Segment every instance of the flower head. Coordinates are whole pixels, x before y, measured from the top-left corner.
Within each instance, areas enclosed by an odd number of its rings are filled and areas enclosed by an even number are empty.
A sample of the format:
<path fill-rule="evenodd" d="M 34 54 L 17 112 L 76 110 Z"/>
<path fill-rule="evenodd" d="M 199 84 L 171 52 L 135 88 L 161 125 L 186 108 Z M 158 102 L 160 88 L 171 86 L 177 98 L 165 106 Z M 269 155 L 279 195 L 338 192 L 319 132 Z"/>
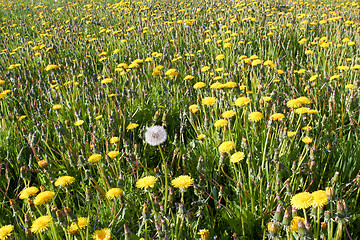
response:
<path fill-rule="evenodd" d="M 58 110 L 61 109 L 61 105 L 57 104 L 53 105 L 52 109 L 54 110 Z"/>
<path fill-rule="evenodd" d="M 302 192 L 295 195 L 291 198 L 291 203 L 292 207 L 293 207 L 298 210 L 303 209 L 305 209 L 311 206 L 312 202 L 314 198 L 309 192 Z"/>
<path fill-rule="evenodd" d="M 222 117 L 225 118 L 231 118 L 236 115 L 236 112 L 232 110 L 228 110 L 230 111 L 226 111 L 221 114 Z"/>
<path fill-rule="evenodd" d="M 157 180 L 157 178 L 153 176 L 147 176 L 145 177 L 144 177 L 140 179 L 136 182 L 136 187 L 139 188 L 145 188 L 145 189 L 149 187 L 153 187 Z"/>
<path fill-rule="evenodd" d="M 316 191 L 310 194 L 313 196 L 312 206 L 315 207 L 321 207 L 327 204 L 328 198 L 325 191 L 323 190 L 320 190 Z"/>
<path fill-rule="evenodd" d="M 80 126 L 85 122 L 83 120 L 79 120 L 75 122 L 74 125 L 76 126 Z"/>
<path fill-rule="evenodd" d="M 313 142 L 313 139 L 309 137 L 304 137 L 302 140 L 304 143 L 308 145 L 309 144 Z"/>
<path fill-rule="evenodd" d="M 93 154 L 88 158 L 88 162 L 93 163 L 95 163 L 101 160 L 102 156 L 101 154 Z"/>
<path fill-rule="evenodd" d="M 71 235 L 73 235 L 77 233 L 79 229 L 84 229 L 88 224 L 88 218 L 80 217 L 81 218 L 77 218 L 77 224 L 74 222 L 70 225 L 69 230 L 68 230 Z"/>
<path fill-rule="evenodd" d="M 198 82 L 194 84 L 193 87 L 195 89 L 199 89 L 204 87 L 207 85 L 203 82 Z"/>
<path fill-rule="evenodd" d="M 224 119 L 219 119 L 221 120 L 217 120 L 214 125 L 216 127 L 223 127 L 227 126 L 228 122 L 228 121 Z"/>
<path fill-rule="evenodd" d="M 37 187 L 30 187 L 23 189 L 20 193 L 19 199 L 26 199 L 36 194 L 39 190 Z"/>
<path fill-rule="evenodd" d="M 110 240 L 111 238 L 111 233 L 109 229 L 108 228 L 104 228 L 104 229 L 97 230 L 93 233 L 92 238 L 95 240 Z"/>
<path fill-rule="evenodd" d="M 285 115 L 281 113 L 275 113 L 271 115 L 270 118 L 274 121 L 278 121 L 279 119 L 279 121 L 283 119 L 284 117 L 285 119 Z"/>
<path fill-rule="evenodd" d="M 36 219 L 32 224 L 31 228 L 31 232 L 36 234 L 41 233 L 47 230 L 47 228 L 51 225 L 52 217 L 48 215 L 44 216 L 42 216 Z"/>
<path fill-rule="evenodd" d="M 62 187 L 70 184 L 74 182 L 75 182 L 75 178 L 71 176 L 62 176 L 58 178 L 55 182 L 55 186 L 59 186 Z"/>
<path fill-rule="evenodd" d="M 240 106 L 241 107 L 249 104 L 251 100 L 249 98 L 245 97 L 241 97 L 239 98 L 235 101 L 235 105 L 238 106 Z"/>
<path fill-rule="evenodd" d="M 209 230 L 205 229 L 201 229 L 198 233 L 200 235 L 201 239 L 202 240 L 208 240 L 209 238 L 210 233 Z"/>
<path fill-rule="evenodd" d="M 111 144 L 119 142 L 120 138 L 119 140 L 119 137 L 113 137 L 110 139 L 110 143 L 113 143 Z"/>
<path fill-rule="evenodd" d="M 297 108 L 301 106 L 302 105 L 300 101 L 297 99 L 292 99 L 287 102 L 287 106 L 290 108 Z"/>
<path fill-rule="evenodd" d="M 108 156 L 112 159 L 116 158 L 120 153 L 117 151 L 111 151 L 107 153 L 107 157 Z"/>
<path fill-rule="evenodd" d="M 176 188 L 183 190 L 193 185 L 194 179 L 187 175 L 182 175 L 172 180 L 171 184 Z"/>
<path fill-rule="evenodd" d="M 235 152 L 235 153 L 231 155 L 230 160 L 230 162 L 235 163 L 239 162 L 244 159 L 245 155 L 244 152 Z"/>
<path fill-rule="evenodd" d="M 5 240 L 6 238 L 11 236 L 13 229 L 14 231 L 14 226 L 12 225 L 6 225 L 0 228 L 0 240 Z"/>
<path fill-rule="evenodd" d="M 259 112 L 254 112 L 250 113 L 248 117 L 250 121 L 257 122 L 261 120 L 262 118 L 263 120 L 264 115 L 263 117 L 263 113 Z"/>
<path fill-rule="evenodd" d="M 298 228 L 299 222 L 305 223 L 305 219 L 301 217 L 297 216 L 296 216 L 292 219 L 291 224 L 291 231 L 294 232 L 298 231 Z"/>
<path fill-rule="evenodd" d="M 136 128 L 140 125 L 135 123 L 130 123 L 126 128 L 127 130 L 131 130 Z"/>
<path fill-rule="evenodd" d="M 34 205 L 36 206 L 41 205 L 48 202 L 55 196 L 55 192 L 51 191 L 45 191 L 40 193 L 35 197 L 34 201 Z"/>
<path fill-rule="evenodd" d="M 112 200 L 112 199 L 121 197 L 123 194 L 123 190 L 119 188 L 111 188 L 106 194 L 106 198 L 110 200 Z"/>
<path fill-rule="evenodd" d="M 206 97 L 202 99 L 202 104 L 205 105 L 211 106 L 212 105 L 216 103 L 217 102 L 217 98 L 213 97 Z"/>
<path fill-rule="evenodd" d="M 156 125 L 147 129 L 146 133 L 145 134 L 145 140 L 148 144 L 152 146 L 156 146 L 161 144 L 166 141 L 167 137 L 167 133 L 164 127 L 157 125 Z"/>
<path fill-rule="evenodd" d="M 236 145 L 234 142 L 230 141 L 226 141 L 222 143 L 219 147 L 219 151 L 222 152 L 230 152 L 234 147 L 235 149 Z"/>

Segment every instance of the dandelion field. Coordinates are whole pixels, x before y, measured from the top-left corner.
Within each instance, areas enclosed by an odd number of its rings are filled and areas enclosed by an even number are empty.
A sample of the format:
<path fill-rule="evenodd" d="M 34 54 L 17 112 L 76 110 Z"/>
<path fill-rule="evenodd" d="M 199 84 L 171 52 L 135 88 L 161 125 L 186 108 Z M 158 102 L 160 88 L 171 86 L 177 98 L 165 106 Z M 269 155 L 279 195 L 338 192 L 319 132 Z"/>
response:
<path fill-rule="evenodd" d="M 360 173 L 360 93 L 359 88 L 360 54 L 360 4 L 356 1 L 229 1 L 176 1 L 143 0 L 137 1 L 22 1 L 0 1 L 0 239 L 223 239 L 360 239 L 360 213 L 359 195 Z"/>

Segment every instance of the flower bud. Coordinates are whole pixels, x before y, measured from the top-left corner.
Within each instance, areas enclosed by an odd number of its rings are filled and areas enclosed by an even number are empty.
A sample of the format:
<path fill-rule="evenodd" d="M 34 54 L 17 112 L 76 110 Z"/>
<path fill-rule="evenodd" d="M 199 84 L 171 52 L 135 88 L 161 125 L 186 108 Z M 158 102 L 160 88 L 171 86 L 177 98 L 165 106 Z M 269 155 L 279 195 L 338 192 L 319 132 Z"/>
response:
<path fill-rule="evenodd" d="M 277 233 L 278 229 L 278 228 L 277 224 L 273 222 L 269 222 L 267 225 L 268 231 L 272 234 L 273 234 Z"/>

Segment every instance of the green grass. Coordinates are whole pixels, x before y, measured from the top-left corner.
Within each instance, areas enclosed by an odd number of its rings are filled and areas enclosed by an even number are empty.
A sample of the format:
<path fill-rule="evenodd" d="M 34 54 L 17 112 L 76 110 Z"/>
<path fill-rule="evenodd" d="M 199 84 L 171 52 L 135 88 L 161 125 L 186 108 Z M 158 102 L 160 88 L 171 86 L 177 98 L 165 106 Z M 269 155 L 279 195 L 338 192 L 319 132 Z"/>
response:
<path fill-rule="evenodd" d="M 322 2 L 238 1 L 99 1 L 0 2 L 0 79 L 4 81 L 0 86 L 0 152 L 2 157 L 0 161 L 0 226 L 14 224 L 14 239 L 30 238 L 33 222 L 41 216 L 51 215 L 53 220 L 46 230 L 36 235 L 37 239 L 90 239 L 96 230 L 109 228 L 113 239 L 200 239 L 202 229 L 209 230 L 209 238 L 230 239 L 235 235 L 240 239 L 321 239 L 359 239 L 359 179 L 360 163 L 356 157 L 360 154 L 359 133 L 360 115 L 358 82 L 360 65 L 359 44 L 359 4 L 355 2 L 331 1 Z M 293 195 L 303 192 L 314 192 L 331 187 L 335 193 L 322 208 L 308 207 L 304 210 L 291 211 Z M 33 206 L 34 196 L 24 200 L 19 199 L 20 191 L 31 186 L 55 192 L 55 196 L 43 205 Z M 152 125 L 161 125 L 167 130 L 167 140 L 157 148 L 145 142 L 145 132 Z M 181 175 L 191 176 L 195 183 L 184 190 L 175 188 L 170 181 Z M 136 188 L 137 180 L 149 174 L 158 178 L 153 188 L 143 189 Z M 90 223 L 74 235 L 67 230 L 79 217 L 88 217 Z M 293 232 L 288 224 L 296 216 L 307 219 L 306 227 Z M 215 127 L 214 123 L 229 109 L 236 113 L 224 127 Z M 60 176 L 72 176 L 76 181 L 63 189 L 53 184 Z M 111 200 L 105 197 L 110 188 L 122 188 L 123 196 Z M 220 152 L 219 145 L 226 141 L 233 141 L 236 147 L 228 152 Z M 244 152 L 245 158 L 235 163 L 229 160 L 234 152 Z M 214 97 L 218 100 L 211 107 L 201 102 L 206 97 Z M 261 112 L 263 117 L 258 121 L 248 119 L 251 112 Z M 250 101 L 246 106 L 234 104 L 239 97 L 247 97 Z M 103 157 L 96 163 L 87 162 L 92 153 Z M 270 117 L 275 113 L 282 113 L 285 117 L 277 122 Z M 297 114 L 299 107 L 314 110 L 310 113 Z M 294 106 L 287 103 L 300 97 L 307 97 Z M 196 82 L 205 82 L 205 87 L 198 89 L 193 87 Z M 112 159 L 107 155 L 111 151 L 118 151 L 119 155 Z M 309 136 L 313 142 L 306 144 L 301 140 Z M 133 129 L 126 129 L 131 122 L 139 125 Z M 120 137 L 118 142 L 110 143 L 111 137 Z M 220 53 L 226 57 L 222 61 L 216 58 Z M 210 88 L 217 81 L 222 87 Z M 84 120 L 83 125 L 75 126 L 78 120 Z M 58 103 L 62 109 L 52 109 Z M 17 204 L 10 207 L 11 198 Z M 74 214 L 65 213 L 68 207 Z M 100 82 L 110 77 L 109 83 Z M 195 104 L 197 109 L 188 109 Z M 302 130 L 309 125 L 311 130 Z"/>

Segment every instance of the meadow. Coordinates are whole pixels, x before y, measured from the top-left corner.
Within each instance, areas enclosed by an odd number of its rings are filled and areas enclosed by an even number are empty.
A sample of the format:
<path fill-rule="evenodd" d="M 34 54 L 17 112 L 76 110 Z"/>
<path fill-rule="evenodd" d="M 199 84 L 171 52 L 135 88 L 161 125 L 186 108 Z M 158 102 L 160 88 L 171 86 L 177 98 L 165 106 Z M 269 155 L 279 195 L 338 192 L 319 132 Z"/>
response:
<path fill-rule="evenodd" d="M 247 0 L 150 0 L 128 1 L 100 0 L 14 1 L 0 0 L 0 239 L 104 240 L 113 239 L 202 239 L 360 239 L 360 140 L 360 93 L 359 88 L 360 54 L 360 5 L 358 1 L 268 0 L 261 1 Z"/>

